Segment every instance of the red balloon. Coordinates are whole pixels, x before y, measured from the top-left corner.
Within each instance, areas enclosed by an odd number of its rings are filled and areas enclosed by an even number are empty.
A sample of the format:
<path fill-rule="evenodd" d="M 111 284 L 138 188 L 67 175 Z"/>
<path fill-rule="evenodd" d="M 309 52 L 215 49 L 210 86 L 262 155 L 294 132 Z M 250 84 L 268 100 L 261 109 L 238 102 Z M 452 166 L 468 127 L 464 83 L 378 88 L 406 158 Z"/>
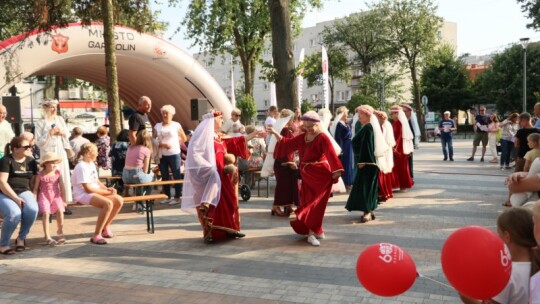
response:
<path fill-rule="evenodd" d="M 372 245 L 367 248 L 359 255 L 356 268 L 357 276 L 360 282 L 367 290 L 376 295 L 389 297 L 398 295 L 404 293 L 414 284 L 417 274 L 415 263 L 407 252 L 395 245 L 387 243 L 380 243 Z"/>
<path fill-rule="evenodd" d="M 485 228 L 477 226 L 467 226 L 452 233 L 446 241 L 442 249 L 441 260 L 443 270 L 448 280 L 456 290 L 462 294 L 476 299 L 485 300 L 490 299 L 498 294 L 502 291 L 509 281 L 512 269 L 510 253 L 500 238 L 493 232 Z"/>

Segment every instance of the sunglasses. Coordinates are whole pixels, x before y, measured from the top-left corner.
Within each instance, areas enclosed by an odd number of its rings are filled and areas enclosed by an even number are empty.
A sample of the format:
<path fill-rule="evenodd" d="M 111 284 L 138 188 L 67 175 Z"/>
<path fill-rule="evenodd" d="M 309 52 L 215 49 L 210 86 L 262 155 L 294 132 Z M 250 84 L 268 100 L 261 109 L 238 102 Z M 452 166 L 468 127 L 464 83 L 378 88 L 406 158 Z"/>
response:
<path fill-rule="evenodd" d="M 26 150 L 30 149 L 33 147 L 30 145 L 25 145 L 27 146 L 22 146 L 18 148 L 24 148 Z"/>

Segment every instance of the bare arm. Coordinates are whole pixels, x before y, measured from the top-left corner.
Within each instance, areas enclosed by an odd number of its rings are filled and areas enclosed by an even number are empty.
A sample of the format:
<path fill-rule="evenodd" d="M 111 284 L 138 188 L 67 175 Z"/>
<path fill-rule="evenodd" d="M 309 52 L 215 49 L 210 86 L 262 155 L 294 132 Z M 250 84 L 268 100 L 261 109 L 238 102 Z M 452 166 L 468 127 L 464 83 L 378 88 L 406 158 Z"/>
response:
<path fill-rule="evenodd" d="M 149 168 L 150 163 L 150 159 L 149 157 L 145 157 L 144 161 L 143 168 L 144 173 L 147 173 Z"/>
<path fill-rule="evenodd" d="M 39 178 L 36 178 L 34 183 L 33 184 L 32 191 L 36 197 L 36 199 L 39 192 L 40 180 Z"/>
<path fill-rule="evenodd" d="M 84 187 L 85 192 L 90 193 L 100 194 L 101 195 L 106 196 L 114 194 L 116 194 L 116 190 L 112 188 L 108 188 L 100 182 L 99 181 L 100 187 L 101 188 L 96 188 L 90 187 L 90 184 L 88 183 L 82 183 L 83 189 Z"/>
<path fill-rule="evenodd" d="M 135 145 L 136 140 L 137 132 L 136 130 L 129 130 L 128 134 L 129 136 L 129 140 L 131 145 Z"/>
<path fill-rule="evenodd" d="M 0 190 L 2 193 L 10 198 L 21 207 L 24 202 L 24 200 L 17 195 L 8 183 L 7 181 L 9 176 L 9 173 L 5 172 L 0 172 Z"/>
<path fill-rule="evenodd" d="M 186 142 L 187 138 L 183 129 L 181 128 L 180 127 L 178 134 L 180 142 L 180 145 L 181 147 L 183 143 Z"/>

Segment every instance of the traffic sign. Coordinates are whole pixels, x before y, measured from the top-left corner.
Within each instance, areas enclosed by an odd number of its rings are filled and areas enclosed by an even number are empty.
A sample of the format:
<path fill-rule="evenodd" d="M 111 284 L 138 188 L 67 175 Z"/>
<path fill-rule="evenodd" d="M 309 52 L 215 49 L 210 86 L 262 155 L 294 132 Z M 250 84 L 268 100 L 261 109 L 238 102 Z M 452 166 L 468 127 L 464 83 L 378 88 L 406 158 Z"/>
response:
<path fill-rule="evenodd" d="M 424 95 L 423 97 L 422 95 L 421 101 L 424 106 L 427 106 L 428 102 L 428 97 Z"/>

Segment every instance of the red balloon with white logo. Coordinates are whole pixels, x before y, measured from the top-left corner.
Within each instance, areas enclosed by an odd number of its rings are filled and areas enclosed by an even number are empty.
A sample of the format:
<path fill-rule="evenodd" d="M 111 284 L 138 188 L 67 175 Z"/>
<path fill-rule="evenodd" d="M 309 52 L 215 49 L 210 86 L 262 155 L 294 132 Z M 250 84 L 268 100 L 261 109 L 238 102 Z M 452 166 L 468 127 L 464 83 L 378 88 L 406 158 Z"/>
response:
<path fill-rule="evenodd" d="M 369 246 L 359 255 L 356 268 L 357 276 L 360 282 L 367 290 L 376 295 L 389 297 L 396 296 L 405 292 L 414 284 L 417 274 L 415 263 L 406 251 L 395 245 L 387 243 L 380 243 Z"/>
<path fill-rule="evenodd" d="M 512 269 L 511 257 L 507 248 L 500 238 L 493 232 L 483 227 L 475 226 L 468 226 L 460 229 L 451 234 L 446 241 L 442 249 L 441 260 L 443 270 L 448 280 L 457 291 L 462 294 L 476 299 L 485 300 L 490 299 L 498 294 L 502 291 L 509 281 Z"/>

